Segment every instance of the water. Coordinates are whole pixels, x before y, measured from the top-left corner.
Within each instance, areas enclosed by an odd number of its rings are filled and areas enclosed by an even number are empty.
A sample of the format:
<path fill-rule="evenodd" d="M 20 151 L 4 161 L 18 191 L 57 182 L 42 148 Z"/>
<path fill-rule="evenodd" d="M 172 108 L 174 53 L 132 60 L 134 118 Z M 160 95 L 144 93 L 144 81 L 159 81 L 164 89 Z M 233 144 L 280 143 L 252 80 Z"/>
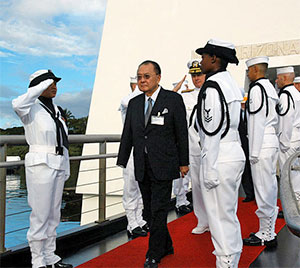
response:
<path fill-rule="evenodd" d="M 10 248 L 27 242 L 26 236 L 29 226 L 29 217 L 31 210 L 27 202 L 27 193 L 25 183 L 21 179 L 19 175 L 7 175 L 6 216 L 5 247 Z M 57 234 L 80 226 L 80 222 L 72 222 L 61 222 L 57 229 Z"/>

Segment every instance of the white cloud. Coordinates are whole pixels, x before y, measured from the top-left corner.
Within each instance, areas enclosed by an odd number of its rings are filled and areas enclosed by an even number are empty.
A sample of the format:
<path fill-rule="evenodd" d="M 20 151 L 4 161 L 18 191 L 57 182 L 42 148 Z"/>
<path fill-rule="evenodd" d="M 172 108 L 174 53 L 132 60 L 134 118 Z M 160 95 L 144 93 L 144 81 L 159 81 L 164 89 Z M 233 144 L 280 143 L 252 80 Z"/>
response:
<path fill-rule="evenodd" d="M 85 89 L 81 91 L 74 93 L 64 93 L 60 95 L 59 95 L 55 98 L 55 102 L 56 104 L 61 106 L 63 109 L 67 109 L 71 111 L 73 115 L 77 118 L 80 118 L 88 115 L 89 114 L 89 110 L 92 92 L 93 91 L 89 89 Z"/>
<path fill-rule="evenodd" d="M 4 129 L 9 128 L 18 127 L 22 126 L 22 122 L 20 120 L 17 116 L 18 115 L 13 115 L 15 116 L 12 116 L 8 118 L 1 119 L 2 123 L 0 127 L 0 128 Z"/>
<path fill-rule="evenodd" d="M 102 23 L 105 14 L 106 0 L 29 0 L 9 0 L 0 2 L 0 41 L 0 47 L 14 52 L 32 55 L 43 56 L 71 56 L 75 55 L 80 56 L 93 55 L 97 55 L 102 31 Z"/>
<path fill-rule="evenodd" d="M 12 105 L 10 100 L 0 100 L 0 128 L 4 128 L 3 129 L 10 127 L 19 126 L 22 124 L 20 120 L 13 110 Z"/>
<path fill-rule="evenodd" d="M 0 84 L 0 98 L 7 99 L 12 99 L 10 98 L 15 97 L 19 95 L 18 91 L 8 86 Z"/>
<path fill-rule="evenodd" d="M 106 4 L 106 0 L 42 0 L 12 0 L 7 2 L 6 6 L 13 7 L 14 9 L 14 13 L 26 18 L 30 17 L 37 18 L 49 17 L 61 14 L 63 13 L 89 17 L 92 16 L 97 16 L 105 11 Z"/>
<path fill-rule="evenodd" d="M 13 54 L 8 52 L 4 52 L 0 51 L 0 57 L 10 57 L 15 56 Z"/>

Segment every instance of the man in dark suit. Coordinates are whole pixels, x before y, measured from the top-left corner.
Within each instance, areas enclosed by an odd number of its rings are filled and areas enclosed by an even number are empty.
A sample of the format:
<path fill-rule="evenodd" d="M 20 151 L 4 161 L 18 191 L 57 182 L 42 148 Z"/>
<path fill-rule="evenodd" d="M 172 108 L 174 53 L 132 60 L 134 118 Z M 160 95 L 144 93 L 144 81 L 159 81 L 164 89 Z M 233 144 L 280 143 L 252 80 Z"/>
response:
<path fill-rule="evenodd" d="M 118 155 L 117 165 L 126 167 L 131 150 L 133 146 L 135 176 L 141 190 L 144 206 L 143 217 L 148 223 L 150 227 L 149 247 L 146 256 L 146 261 L 143 267 L 158 267 L 158 264 L 163 257 L 174 252 L 170 235 L 167 226 L 167 216 L 169 204 L 171 198 L 172 180 L 178 178 L 180 173 L 182 177 L 187 174 L 189 161 L 188 154 L 188 136 L 186 116 L 186 110 L 181 96 L 174 92 L 163 89 L 159 84 L 161 76 L 161 71 L 159 66 L 156 62 L 150 61 L 145 61 L 139 65 L 137 73 L 138 85 L 139 89 L 145 93 L 130 100 L 127 112 Z"/>
<path fill-rule="evenodd" d="M 242 175 L 242 180 L 241 182 L 246 196 L 244 200 L 241 202 L 250 202 L 255 200 L 255 196 L 253 183 L 251 169 L 249 158 L 249 144 L 247 134 L 247 128 L 245 120 L 244 121 L 245 115 L 244 117 L 245 109 L 245 104 L 247 97 L 248 96 L 244 96 L 244 98 L 241 104 L 240 122 L 238 128 L 240 138 L 242 147 L 246 158 L 245 166 L 244 171 Z M 245 95 L 244 92 L 243 95 Z"/>

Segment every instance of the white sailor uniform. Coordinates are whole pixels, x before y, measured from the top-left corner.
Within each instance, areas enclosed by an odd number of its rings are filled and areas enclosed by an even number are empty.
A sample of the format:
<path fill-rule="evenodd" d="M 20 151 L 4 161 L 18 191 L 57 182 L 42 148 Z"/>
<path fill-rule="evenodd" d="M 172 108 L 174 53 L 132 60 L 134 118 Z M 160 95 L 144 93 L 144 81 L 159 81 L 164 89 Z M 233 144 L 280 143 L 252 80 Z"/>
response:
<path fill-rule="evenodd" d="M 208 223 L 205 209 L 201 192 L 200 177 L 200 156 L 201 152 L 200 141 L 199 135 L 195 128 L 196 113 L 192 114 L 194 108 L 197 103 L 199 91 L 201 90 L 198 88 L 181 91 L 181 95 L 183 99 L 186 108 L 187 116 L 189 139 L 189 157 L 190 161 L 189 170 L 188 174 L 183 178 L 181 178 L 174 180 L 173 190 L 176 197 L 176 207 L 183 205 L 187 205 L 190 203 L 186 198 L 186 194 L 188 190 L 189 180 L 192 184 L 193 210 L 198 220 L 197 226 L 199 230 L 204 230 L 208 228 Z"/>
<path fill-rule="evenodd" d="M 60 211 L 64 184 L 70 174 L 69 157 L 67 148 L 63 147 L 63 155 L 56 154 L 57 140 L 56 133 L 56 124 L 48 112 L 42 106 L 38 98 L 42 93 L 46 89 L 53 83 L 53 79 L 48 79 L 41 82 L 37 85 L 29 88 L 27 92 L 12 101 L 13 108 L 20 118 L 24 126 L 26 140 L 29 145 L 29 151 L 25 157 L 25 162 L 26 180 L 28 195 L 28 203 L 32 210 L 30 217 L 30 227 L 27 236 L 32 256 L 32 267 L 34 268 L 53 264 L 58 262 L 61 258 L 54 253 L 56 248 L 56 229 L 60 221 Z M 65 122 L 59 117 L 66 134 L 68 131 Z M 56 114 L 60 113 L 56 105 L 53 104 Z"/>
<path fill-rule="evenodd" d="M 245 162 L 245 156 L 242 149 L 238 131 L 240 115 L 241 103 L 243 99 L 240 89 L 228 71 L 220 71 L 210 76 L 203 85 L 200 92 L 197 106 L 198 110 L 197 119 L 201 144 L 200 185 L 207 214 L 209 227 L 215 250 L 213 251 L 217 258 L 216 263 L 217 267 L 237 267 L 242 249 L 242 241 L 240 224 L 236 214 L 237 210 L 238 193 Z M 212 81 L 219 86 L 227 104 L 220 102 L 220 93 L 214 87 L 208 86 Z M 228 107 L 223 114 L 226 115 L 222 120 L 222 107 Z M 205 89 L 206 94 L 202 95 Z"/>
<path fill-rule="evenodd" d="M 125 210 L 128 222 L 127 229 L 130 232 L 137 227 L 142 227 L 147 223 L 143 219 L 142 215 L 143 207 L 143 203 L 142 198 L 138 184 L 135 179 L 134 170 L 133 154 L 132 151 L 126 167 L 123 171 L 124 184 L 123 193 L 123 206 Z M 142 93 L 136 85 L 135 90 L 121 100 L 121 105 L 120 103 L 119 111 L 121 111 L 122 121 L 124 124 L 129 101 L 136 96 Z"/>
<path fill-rule="evenodd" d="M 292 84 L 284 87 L 280 90 L 279 107 L 278 111 L 280 116 L 279 117 L 279 145 L 280 149 L 279 154 L 279 161 L 280 169 L 282 170 L 284 164 L 287 159 L 293 154 L 297 151 L 300 151 L 300 95 L 296 88 Z M 291 171 L 291 179 L 296 198 L 298 200 L 300 200 L 300 171 Z"/>
<path fill-rule="evenodd" d="M 275 222 L 278 214 L 277 199 L 277 193 L 278 191 L 276 175 L 276 166 L 278 158 L 278 140 L 277 133 L 278 117 L 275 108 L 278 101 L 278 97 L 275 89 L 268 79 L 264 78 L 260 78 L 250 84 L 247 106 L 247 123 L 249 143 L 249 156 L 254 187 L 256 203 L 258 207 L 256 214 L 259 219 L 259 230 L 255 235 L 263 241 L 268 241 L 272 240 L 276 237 L 275 228 Z"/>

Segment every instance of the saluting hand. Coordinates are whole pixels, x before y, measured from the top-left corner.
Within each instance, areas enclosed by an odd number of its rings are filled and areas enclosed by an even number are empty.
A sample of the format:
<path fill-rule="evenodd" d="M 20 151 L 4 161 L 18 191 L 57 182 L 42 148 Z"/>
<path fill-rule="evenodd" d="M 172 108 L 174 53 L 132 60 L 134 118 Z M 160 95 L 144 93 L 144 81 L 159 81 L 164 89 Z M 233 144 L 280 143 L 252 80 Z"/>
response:
<path fill-rule="evenodd" d="M 189 167 L 187 166 L 180 166 L 181 177 L 183 178 L 186 174 L 187 176 L 188 170 L 189 172 Z"/>
<path fill-rule="evenodd" d="M 174 92 L 178 92 L 186 78 L 186 74 L 183 78 L 173 89 Z"/>

